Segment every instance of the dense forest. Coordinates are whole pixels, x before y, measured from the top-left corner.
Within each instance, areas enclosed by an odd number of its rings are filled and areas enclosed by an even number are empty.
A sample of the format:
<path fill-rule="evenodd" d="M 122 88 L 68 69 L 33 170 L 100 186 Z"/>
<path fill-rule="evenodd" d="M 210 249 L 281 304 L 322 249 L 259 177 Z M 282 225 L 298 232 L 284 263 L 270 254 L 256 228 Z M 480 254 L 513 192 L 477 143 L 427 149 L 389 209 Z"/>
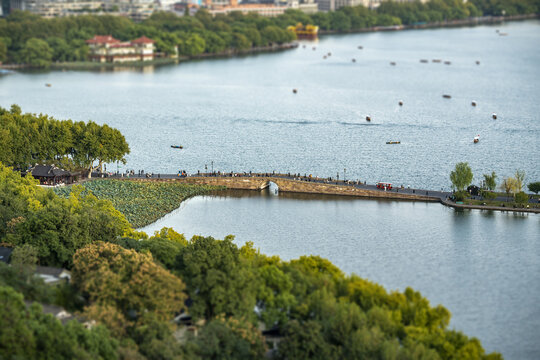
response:
<path fill-rule="evenodd" d="M 239 248 L 230 236 L 222 240 L 199 236 L 186 240 L 183 235 L 166 227 L 152 236 L 132 230 L 123 216 L 106 200 L 100 200 L 76 188 L 67 199 L 56 196 L 51 190 L 38 187 L 35 180 L 21 176 L 10 168 L 0 165 L 0 243 L 14 247 L 10 265 L 0 264 L 0 324 L 0 358 L 15 358 L 189 359 L 262 359 L 269 347 L 257 326 L 263 323 L 269 328 L 276 328 L 281 342 L 271 354 L 277 359 L 500 359 L 500 354 L 486 355 L 479 341 L 448 328 L 450 313 L 442 306 L 433 306 L 417 292 L 409 288 L 402 292 L 387 292 L 383 287 L 354 275 L 346 275 L 328 261 L 314 255 L 288 261 L 263 255 L 249 243 Z M 72 271 L 72 282 L 57 286 L 46 285 L 32 274 L 35 264 L 66 267 Z M 73 320 L 64 325 L 50 315 L 43 315 L 40 304 L 56 304 L 76 314 L 81 321 Z M 182 311 L 191 315 L 198 331 L 185 334 L 185 329 L 171 320 Z M 92 320 L 98 322 L 90 329 L 84 328 L 79 322 Z"/>
<path fill-rule="evenodd" d="M 0 162 L 22 171 L 37 163 L 55 164 L 70 169 L 85 169 L 89 171 L 99 168 L 105 163 L 119 161 L 125 162 L 124 156 L 129 153 L 129 147 L 123 135 L 118 130 L 105 125 L 99 125 L 91 121 L 87 122 L 60 121 L 46 115 L 38 114 L 23 113 L 18 105 L 14 105 L 8 110 L 0 107 Z"/>
<path fill-rule="evenodd" d="M 177 16 L 171 13 L 157 12 L 141 23 L 136 23 L 126 18 L 106 15 L 93 16 L 89 15 L 74 17 L 47 19 L 25 12 L 16 11 L 0 21 L 0 62 L 31 65 L 37 67 L 47 67 L 53 62 L 87 61 L 88 50 L 85 41 L 96 35 L 111 35 L 121 40 L 131 40 L 144 35 L 156 40 L 156 51 L 170 55 L 174 54 L 176 47 L 181 56 L 192 56 L 219 53 L 230 50 L 235 51 L 276 44 L 286 43 L 295 39 L 295 34 L 286 30 L 287 26 L 301 23 L 318 25 L 322 31 L 347 32 L 379 26 L 404 25 L 460 20 L 480 16 L 507 16 L 538 13 L 540 9 L 540 0 L 473 0 L 466 2 L 459 0 L 432 0 L 424 4 L 419 1 L 399 3 L 391 1 L 384 2 L 374 11 L 361 6 L 345 7 L 333 12 L 321 12 L 309 15 L 297 10 L 289 9 L 283 15 L 273 18 L 264 17 L 253 14 L 243 15 L 237 12 L 213 17 L 203 9 L 194 16 Z"/>

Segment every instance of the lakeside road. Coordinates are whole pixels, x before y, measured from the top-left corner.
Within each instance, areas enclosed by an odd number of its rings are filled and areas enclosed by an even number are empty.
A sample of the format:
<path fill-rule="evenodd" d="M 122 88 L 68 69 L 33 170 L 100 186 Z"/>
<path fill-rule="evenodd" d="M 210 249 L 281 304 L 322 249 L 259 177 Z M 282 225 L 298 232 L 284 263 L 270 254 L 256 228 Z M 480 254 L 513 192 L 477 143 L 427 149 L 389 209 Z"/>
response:
<path fill-rule="evenodd" d="M 221 185 L 233 189 L 261 190 L 269 186 L 271 181 L 276 184 L 280 192 L 290 192 L 320 194 L 326 194 L 398 200 L 437 202 L 450 207 L 464 209 L 474 209 L 498 211 L 540 213 L 540 208 L 526 208 L 484 205 L 475 205 L 459 204 L 451 200 L 453 193 L 441 190 L 419 189 L 401 186 L 394 186 L 390 189 L 377 187 L 377 184 L 370 184 L 356 180 L 348 180 L 329 178 L 322 178 L 298 174 L 233 172 L 225 173 L 218 172 L 208 173 L 200 173 L 187 175 L 171 174 L 149 174 L 145 173 L 135 174 L 110 174 L 106 177 L 115 179 L 145 181 L 169 181 L 173 180 L 191 183 Z M 529 199 L 529 204 L 540 204 L 539 199 Z M 495 201 L 507 202 L 511 198 L 499 197 Z M 288 184 L 280 184 L 279 180 L 285 180 Z M 481 200 L 481 196 L 472 196 L 476 200 Z"/>

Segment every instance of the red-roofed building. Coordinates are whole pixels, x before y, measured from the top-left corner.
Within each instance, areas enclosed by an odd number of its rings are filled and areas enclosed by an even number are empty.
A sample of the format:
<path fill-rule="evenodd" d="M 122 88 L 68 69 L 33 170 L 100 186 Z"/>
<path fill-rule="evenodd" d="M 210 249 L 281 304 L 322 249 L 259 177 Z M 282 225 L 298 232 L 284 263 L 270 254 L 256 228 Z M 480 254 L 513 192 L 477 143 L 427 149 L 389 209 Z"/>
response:
<path fill-rule="evenodd" d="M 102 36 L 98 35 L 91 39 L 86 41 L 89 47 L 90 51 L 89 57 L 91 61 L 100 62 L 122 62 L 143 61 L 154 60 L 154 41 L 144 36 L 141 37 L 130 42 L 122 42 L 109 35 Z"/>

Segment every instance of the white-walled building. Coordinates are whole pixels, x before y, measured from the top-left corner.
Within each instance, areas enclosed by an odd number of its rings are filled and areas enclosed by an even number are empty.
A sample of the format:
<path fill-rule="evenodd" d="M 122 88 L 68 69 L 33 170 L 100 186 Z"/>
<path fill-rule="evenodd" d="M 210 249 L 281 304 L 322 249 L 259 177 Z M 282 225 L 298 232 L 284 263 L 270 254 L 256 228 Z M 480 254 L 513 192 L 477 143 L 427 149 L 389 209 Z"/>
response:
<path fill-rule="evenodd" d="M 89 57 L 91 61 L 100 62 L 118 62 L 149 61 L 154 59 L 154 41 L 144 36 L 129 42 L 122 42 L 119 40 L 114 38 L 110 35 L 104 36 L 95 35 L 92 39 L 86 41 L 89 47 L 90 51 Z"/>

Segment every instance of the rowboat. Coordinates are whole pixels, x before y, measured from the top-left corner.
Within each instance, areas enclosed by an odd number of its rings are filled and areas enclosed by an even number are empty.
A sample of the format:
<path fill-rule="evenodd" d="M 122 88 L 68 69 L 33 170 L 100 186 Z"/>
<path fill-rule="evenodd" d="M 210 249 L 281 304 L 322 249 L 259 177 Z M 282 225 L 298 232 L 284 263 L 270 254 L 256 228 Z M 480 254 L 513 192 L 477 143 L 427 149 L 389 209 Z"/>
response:
<path fill-rule="evenodd" d="M 183 149 L 183 146 L 177 145 L 171 145 L 171 148 L 179 149 Z"/>
<path fill-rule="evenodd" d="M 387 141 L 386 144 L 400 144 L 400 141 Z"/>

